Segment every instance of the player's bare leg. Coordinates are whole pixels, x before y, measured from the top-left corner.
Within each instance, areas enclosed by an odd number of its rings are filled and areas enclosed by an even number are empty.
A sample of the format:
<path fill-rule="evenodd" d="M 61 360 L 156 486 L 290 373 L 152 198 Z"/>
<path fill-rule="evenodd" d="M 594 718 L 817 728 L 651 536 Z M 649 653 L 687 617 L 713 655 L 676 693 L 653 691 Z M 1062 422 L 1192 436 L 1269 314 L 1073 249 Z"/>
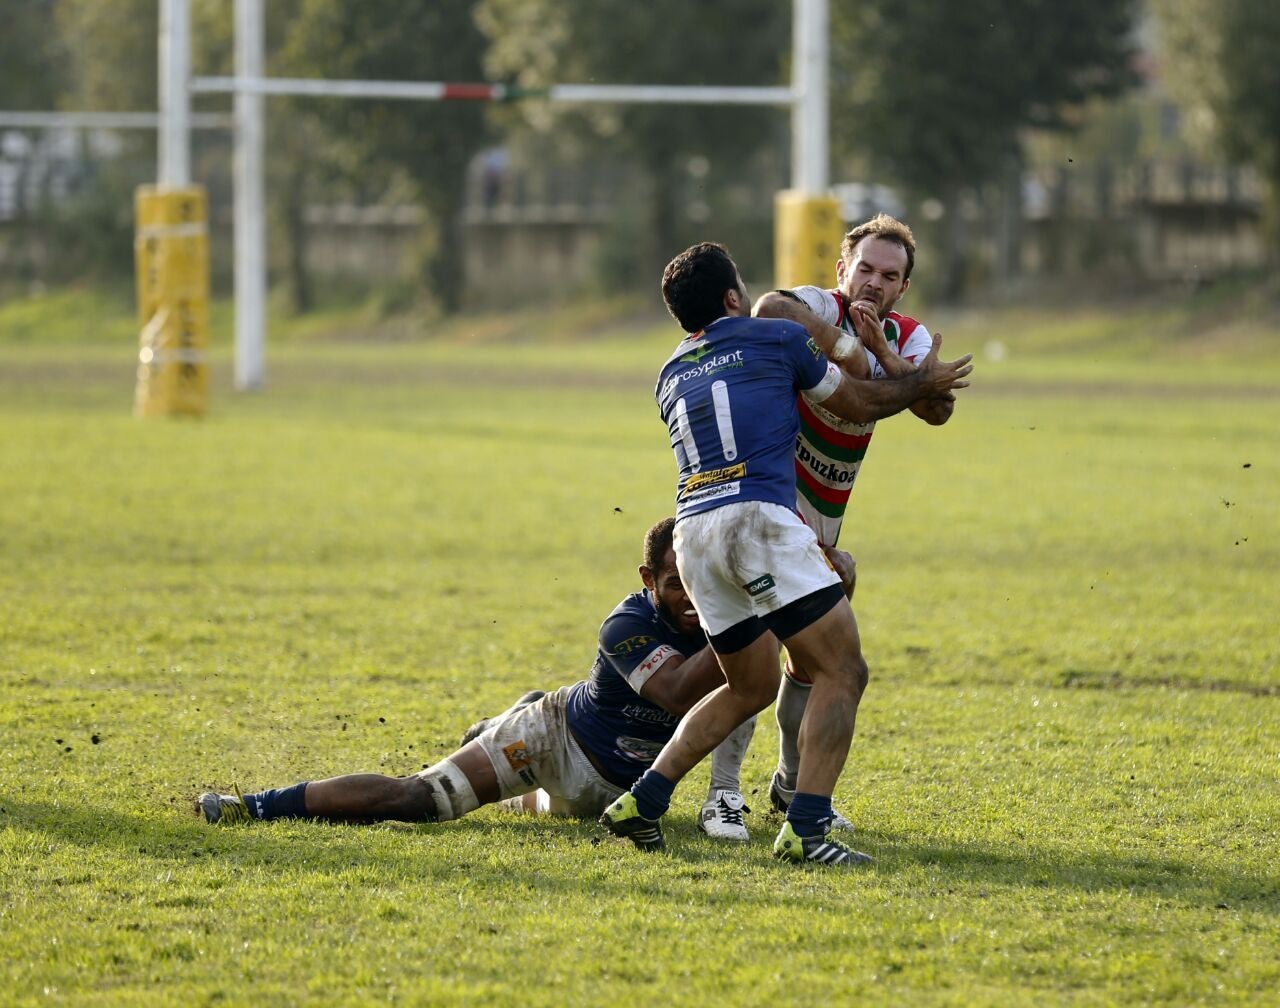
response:
<path fill-rule="evenodd" d="M 309 782 L 304 794 L 307 815 L 319 818 L 371 821 L 392 820 L 412 822 L 437 820 L 431 785 L 419 774 L 396 778 L 373 774 L 354 774 Z M 469 743 L 448 758 L 467 780 L 480 805 L 497 801 L 499 792 L 496 775 L 488 756 L 477 743 Z"/>
<path fill-rule="evenodd" d="M 779 763 L 770 785 L 770 802 L 774 809 L 785 814 L 796 791 L 800 764 L 799 737 L 814 680 L 794 654 L 788 653 L 775 707 L 775 716 L 779 731 Z M 846 598 L 851 601 L 856 587 L 856 563 L 851 554 L 835 547 L 823 546 L 824 555 L 840 577 Z M 853 831 L 853 824 L 835 809 L 831 829 Z M 865 690 L 866 676 L 864 664 L 862 679 Z M 858 655 L 861 662 L 860 647 Z"/>
<path fill-rule="evenodd" d="M 826 837 L 836 815 L 830 799 L 848 755 L 858 706 L 867 681 L 867 670 L 861 655 L 856 623 L 851 609 L 841 603 L 785 642 L 789 653 L 810 672 L 814 680 L 799 733 L 800 762 L 795 792 L 788 806 L 787 817 L 773 847 L 776 856 L 795 863 L 816 863 L 844 867 L 868 863 L 871 858 Z"/>
<path fill-rule="evenodd" d="M 658 820 L 669 805 L 674 787 L 694 766 L 741 724 L 767 706 L 776 694 L 779 674 L 777 640 L 767 632 L 739 651 L 717 657 L 728 682 L 703 698 L 688 711 L 651 767 L 629 791 L 625 792 L 605 810 L 600 821 L 614 835 L 629 838 L 640 850 L 657 851 L 666 846 Z"/>
<path fill-rule="evenodd" d="M 781 680 L 775 708 L 775 717 L 779 732 L 779 754 L 777 768 L 770 782 L 769 799 L 771 805 L 776 811 L 785 814 L 796 791 L 800 764 L 799 737 L 812 686 L 809 674 L 789 655 Z M 831 829 L 853 832 L 853 823 L 836 809 Z"/>
<path fill-rule="evenodd" d="M 842 604 L 834 607 L 816 621 L 786 641 L 787 648 L 809 673 L 813 681 L 799 736 L 800 765 L 796 785 L 798 791 L 830 796 L 846 761 L 853 735 L 857 710 L 868 679 L 867 667 L 862 657 L 856 620 L 851 609 Z"/>
<path fill-rule="evenodd" d="M 304 794 L 305 811 L 309 818 L 356 822 L 370 822 L 388 820 L 408 822 L 435 821 L 436 815 L 430 789 L 422 779 L 414 775 L 399 778 L 369 773 L 361 773 L 308 782 Z"/>
<path fill-rule="evenodd" d="M 678 781 L 740 725 L 772 703 L 777 692 L 779 676 L 777 639 L 766 633 L 741 650 L 728 654 L 716 654 L 728 683 L 702 698 L 682 719 L 675 733 L 654 762 L 653 769 L 672 781 Z"/>
<path fill-rule="evenodd" d="M 367 773 L 349 774 L 241 796 L 206 793 L 197 800 L 197 808 L 207 821 L 229 824 L 253 819 L 304 818 L 346 822 L 402 821 L 407 822 L 436 822 L 456 819 L 482 805 L 496 801 L 500 796 L 497 776 L 486 752 L 474 741 L 421 773 L 402 777 Z"/>

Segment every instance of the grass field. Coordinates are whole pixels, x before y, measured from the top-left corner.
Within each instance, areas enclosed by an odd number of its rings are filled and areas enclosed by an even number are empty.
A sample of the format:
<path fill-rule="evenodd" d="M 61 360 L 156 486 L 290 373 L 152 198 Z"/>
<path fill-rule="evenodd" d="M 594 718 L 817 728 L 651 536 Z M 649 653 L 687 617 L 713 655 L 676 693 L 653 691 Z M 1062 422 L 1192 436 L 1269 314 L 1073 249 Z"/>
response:
<path fill-rule="evenodd" d="M 857 609 L 873 676 L 838 799 L 877 864 L 854 874 L 788 869 L 767 856 L 778 820 L 765 812 L 777 732 L 764 716 L 745 770 L 753 843 L 729 850 L 701 839 L 694 826 L 706 771 L 682 785 L 668 822 L 670 856 L 644 857 L 585 823 L 517 818 L 491 809 L 435 828 L 277 823 L 226 831 L 196 822 L 189 803 L 202 789 L 257 788 L 356 770 L 408 773 L 452 749 L 464 726 L 530 687 L 567 683 L 587 673 L 600 619 L 636 583 L 642 531 L 670 508 L 673 464 L 649 394 L 672 333 L 659 322 L 584 334 L 593 312 L 462 319 L 430 339 L 322 339 L 294 331 L 273 343 L 265 394 L 233 394 L 226 339 L 217 340 L 213 409 L 201 422 L 132 419 L 132 353 L 123 324 L 91 309 L 75 335 L 32 303 L 0 308 L 0 1003 L 105 1005 L 363 1003 L 452 1005 L 743 1004 L 987 1005 L 1280 1004 L 1280 674 L 1280 448 L 1280 349 L 1276 330 L 1208 301 L 1115 314 L 1002 312 L 946 320 L 947 355 L 974 349 L 981 365 L 950 426 L 934 430 L 905 417 L 882 424 L 859 484 L 845 544 L 859 558 Z"/>

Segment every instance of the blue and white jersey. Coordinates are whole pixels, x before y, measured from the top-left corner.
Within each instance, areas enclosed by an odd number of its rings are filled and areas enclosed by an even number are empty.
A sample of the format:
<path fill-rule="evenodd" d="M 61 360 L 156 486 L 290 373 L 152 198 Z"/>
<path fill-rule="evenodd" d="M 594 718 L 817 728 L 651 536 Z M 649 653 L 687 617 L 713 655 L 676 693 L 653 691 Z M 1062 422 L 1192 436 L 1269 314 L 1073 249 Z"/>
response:
<path fill-rule="evenodd" d="M 607 780 L 619 787 L 629 787 L 647 769 L 673 734 L 680 719 L 641 695 L 639 691 L 655 671 L 670 658 L 677 655 L 687 658 L 708 645 L 704 633 L 682 634 L 669 625 L 659 613 L 651 593 L 647 590 L 627 596 L 602 623 L 596 659 L 589 678 L 572 686 L 567 707 L 567 717 L 570 728 Z"/>
<path fill-rule="evenodd" d="M 766 501 L 794 509 L 796 498 L 794 458 L 798 427 L 797 394 L 840 379 L 802 326 L 788 320 L 725 316 L 681 342 L 662 369 L 654 394 L 666 423 L 679 471 L 676 496 L 676 519 L 739 501 Z"/>

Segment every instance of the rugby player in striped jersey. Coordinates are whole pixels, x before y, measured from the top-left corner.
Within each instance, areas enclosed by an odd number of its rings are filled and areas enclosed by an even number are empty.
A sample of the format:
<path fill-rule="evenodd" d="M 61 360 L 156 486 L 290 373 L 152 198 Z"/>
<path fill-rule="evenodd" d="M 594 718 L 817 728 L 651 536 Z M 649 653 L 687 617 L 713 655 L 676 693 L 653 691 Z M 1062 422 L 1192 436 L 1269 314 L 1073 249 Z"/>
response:
<path fill-rule="evenodd" d="M 894 310 L 910 286 L 916 246 L 910 227 L 882 213 L 847 232 L 843 240 L 834 289 L 806 286 L 770 292 L 758 299 L 752 313 L 758 317 L 788 319 L 806 324 L 822 323 L 835 326 L 860 344 L 860 349 L 841 362 L 842 371 L 855 378 L 895 378 L 911 373 L 930 351 L 932 336 L 923 324 Z M 849 598 L 855 583 L 854 560 L 846 551 L 836 549 L 849 498 L 877 424 L 848 421 L 801 396 L 797 401 L 800 419 L 795 458 L 797 509 L 842 577 Z M 789 654 L 775 709 L 780 738 L 779 764 L 770 786 L 770 805 L 784 813 L 794 793 L 799 765 L 798 737 L 813 679 L 796 657 Z M 930 425 L 942 425 L 951 418 L 956 397 L 949 390 L 911 403 L 910 410 Z M 733 779 L 743 757 L 740 736 L 735 746 L 718 748 L 712 758 L 712 778 Z M 852 830 L 852 823 L 837 812 L 831 828 Z"/>

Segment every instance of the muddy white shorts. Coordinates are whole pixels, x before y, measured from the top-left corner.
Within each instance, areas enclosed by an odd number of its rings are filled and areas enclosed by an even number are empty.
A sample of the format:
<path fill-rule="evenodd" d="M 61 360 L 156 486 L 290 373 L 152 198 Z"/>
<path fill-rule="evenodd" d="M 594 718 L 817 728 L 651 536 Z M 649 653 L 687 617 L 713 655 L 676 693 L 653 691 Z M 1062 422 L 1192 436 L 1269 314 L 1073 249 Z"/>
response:
<path fill-rule="evenodd" d="M 823 552 L 814 533 L 790 508 L 768 502 L 748 501 L 726 505 L 679 519 L 674 529 L 674 545 L 680 577 L 717 651 L 727 653 L 740 649 L 769 629 L 783 639 L 817 619 L 844 597 L 839 577 Z"/>
<path fill-rule="evenodd" d="M 497 773 L 502 805 L 521 811 L 520 796 L 537 791 L 537 811 L 584 819 L 595 819 L 624 790 L 605 781 L 586 757 L 568 727 L 566 711 L 571 686 L 566 686 L 503 718 L 495 718 L 476 739 L 488 756 Z"/>

